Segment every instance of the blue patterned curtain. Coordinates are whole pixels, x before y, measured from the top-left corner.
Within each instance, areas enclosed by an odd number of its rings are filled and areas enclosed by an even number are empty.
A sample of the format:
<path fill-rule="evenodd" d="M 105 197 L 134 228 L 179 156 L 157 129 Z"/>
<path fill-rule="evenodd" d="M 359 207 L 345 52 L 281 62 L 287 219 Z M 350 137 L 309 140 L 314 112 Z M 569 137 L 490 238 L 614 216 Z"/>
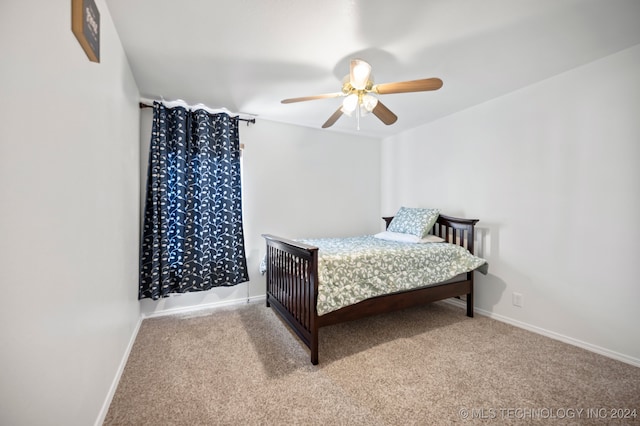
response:
<path fill-rule="evenodd" d="M 224 113 L 212 114 L 202 110 L 191 111 L 182 107 L 169 108 L 155 101 L 148 174 L 141 255 L 139 299 L 167 297 L 171 293 L 181 293 L 208 290 L 214 287 L 235 285 L 248 280 L 243 234 L 238 119 Z"/>

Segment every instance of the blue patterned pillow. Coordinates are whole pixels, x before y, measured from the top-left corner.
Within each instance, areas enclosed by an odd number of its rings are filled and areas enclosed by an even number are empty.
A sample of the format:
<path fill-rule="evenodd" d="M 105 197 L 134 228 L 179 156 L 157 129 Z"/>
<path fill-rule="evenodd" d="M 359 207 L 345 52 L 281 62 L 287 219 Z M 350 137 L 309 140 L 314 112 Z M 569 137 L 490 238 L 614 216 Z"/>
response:
<path fill-rule="evenodd" d="M 388 231 L 415 235 L 420 238 L 424 238 L 434 225 L 439 215 L 439 210 L 435 209 L 413 208 L 401 207 L 398 212 L 394 217 L 389 226 Z"/>

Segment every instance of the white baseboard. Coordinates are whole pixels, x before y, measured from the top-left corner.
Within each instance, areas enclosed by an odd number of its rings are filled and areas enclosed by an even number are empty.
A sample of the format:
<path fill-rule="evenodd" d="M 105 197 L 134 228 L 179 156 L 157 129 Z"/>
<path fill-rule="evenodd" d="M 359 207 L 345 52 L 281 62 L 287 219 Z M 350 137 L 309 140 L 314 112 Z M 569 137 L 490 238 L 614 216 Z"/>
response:
<path fill-rule="evenodd" d="M 105 419 L 119 383 L 121 377 L 123 373 L 133 346 L 139 331 L 143 318 L 139 317 L 121 361 L 111 385 L 105 401 L 101 409 L 98 417 L 94 426 L 99 426 L 103 425 Z"/>
<path fill-rule="evenodd" d="M 226 307 L 261 301 L 266 299 L 266 295 L 262 295 L 258 296 L 253 296 L 249 298 L 245 297 L 234 299 L 196 305 L 166 309 L 160 310 L 145 314 L 141 314 L 141 319 L 145 319 L 170 315 L 186 314 L 195 313 L 199 311 L 209 310 L 217 308 Z"/>
<path fill-rule="evenodd" d="M 526 323 L 498 314 L 478 308 L 474 308 L 474 313 L 482 315 L 514 326 L 520 328 L 575 346 L 637 367 L 640 367 L 640 359 L 632 357 L 595 345 L 567 336 L 548 330 Z M 466 309 L 466 303 L 460 300 L 454 299 L 446 299 L 444 302 Z"/>

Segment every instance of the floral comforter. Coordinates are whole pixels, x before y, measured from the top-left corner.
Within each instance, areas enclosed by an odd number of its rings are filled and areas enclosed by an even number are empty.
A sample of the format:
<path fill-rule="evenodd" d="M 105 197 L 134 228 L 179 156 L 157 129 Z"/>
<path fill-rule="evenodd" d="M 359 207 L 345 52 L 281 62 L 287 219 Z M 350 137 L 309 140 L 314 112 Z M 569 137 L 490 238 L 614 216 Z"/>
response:
<path fill-rule="evenodd" d="M 407 243 L 383 240 L 370 236 L 339 238 L 305 239 L 298 241 L 319 247 L 318 254 L 318 294 L 317 311 L 319 316 L 376 296 L 422 287 L 448 280 L 460 274 L 474 270 L 487 274 L 488 264 L 484 259 L 475 256 L 461 246 L 445 243 L 427 243 L 423 244 Z M 261 269 L 266 269 L 264 261 Z"/>

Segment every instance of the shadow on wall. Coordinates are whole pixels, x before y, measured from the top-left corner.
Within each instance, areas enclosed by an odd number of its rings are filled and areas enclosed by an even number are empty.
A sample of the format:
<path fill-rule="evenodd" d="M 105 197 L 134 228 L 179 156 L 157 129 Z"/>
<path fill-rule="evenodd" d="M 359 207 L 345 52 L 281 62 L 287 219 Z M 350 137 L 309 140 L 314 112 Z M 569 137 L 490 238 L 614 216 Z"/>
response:
<path fill-rule="evenodd" d="M 492 265 L 495 265 L 500 257 L 499 239 L 499 225 L 482 222 L 482 225 L 475 227 L 475 238 L 474 247 L 475 255 L 487 260 L 489 264 L 489 272 L 487 275 L 475 274 L 475 282 L 476 306 L 488 311 L 493 311 L 493 307 L 498 304 L 507 287 L 506 282 L 492 272 Z"/>

